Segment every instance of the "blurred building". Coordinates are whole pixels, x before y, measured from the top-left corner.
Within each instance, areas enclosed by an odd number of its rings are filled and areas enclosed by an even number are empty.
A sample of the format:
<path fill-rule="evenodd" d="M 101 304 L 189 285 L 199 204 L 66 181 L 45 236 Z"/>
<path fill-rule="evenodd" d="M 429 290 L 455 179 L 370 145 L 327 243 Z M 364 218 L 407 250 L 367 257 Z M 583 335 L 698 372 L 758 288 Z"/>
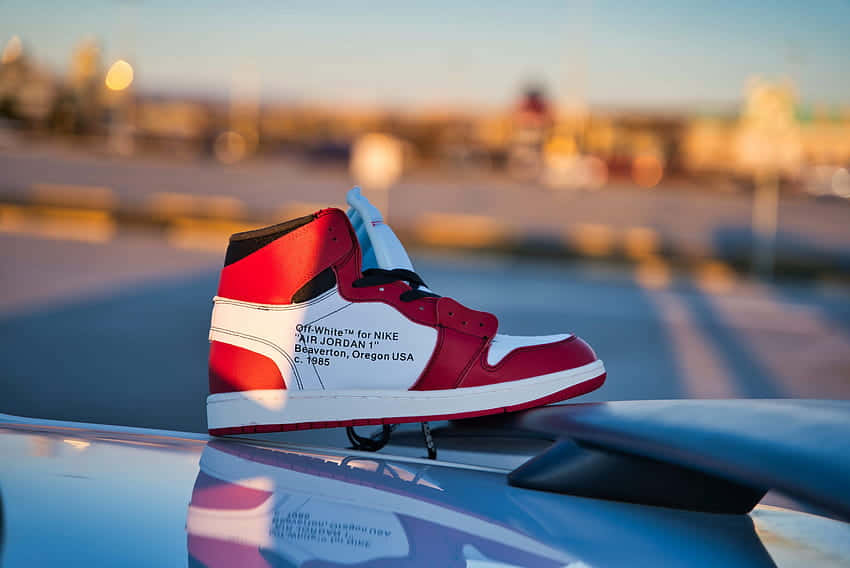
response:
<path fill-rule="evenodd" d="M 48 72 L 40 67 L 28 55 L 20 38 L 14 35 L 7 43 L 0 57 L 0 117 L 16 122 L 29 129 L 40 129 L 44 127 L 54 105 L 57 94 L 57 84 L 55 78 Z"/>
<path fill-rule="evenodd" d="M 782 180 L 791 184 L 802 184 L 804 189 L 810 189 L 813 172 L 846 168 L 850 163 L 850 107 L 803 106 L 796 101 L 793 85 L 787 82 L 773 83 L 754 81 L 748 88 L 739 113 L 716 117 L 696 117 L 689 120 L 682 139 L 682 154 L 685 170 L 690 176 L 699 176 L 750 178 L 767 169 L 773 169 Z"/>
<path fill-rule="evenodd" d="M 372 107 L 332 106 L 260 101 L 258 86 L 245 77 L 235 78 L 230 97 L 193 97 L 139 92 L 133 85 L 133 67 L 121 59 L 106 69 L 96 40 L 83 40 L 71 55 L 66 74 L 57 76 L 39 66 L 16 36 L 5 45 L 0 62 L 0 118 L 25 135 L 76 136 L 97 145 L 100 140 L 121 153 L 150 152 L 173 157 L 210 157 L 224 163 L 288 156 L 326 164 L 348 165 L 353 143 L 367 133 L 382 133 L 403 141 L 405 167 L 505 175 L 558 190 L 597 189 L 608 183 L 630 183 L 647 189 L 669 180 L 708 179 L 746 182 L 767 165 L 776 169 L 786 187 L 817 188 L 850 162 L 850 108 L 806 107 L 797 102 L 793 84 L 757 81 L 749 85 L 739 108 L 728 108 L 712 114 L 682 111 L 652 112 L 642 109 L 604 109 L 589 107 L 580 101 L 555 102 L 539 84 L 524 88 L 513 106 L 500 111 L 444 108 L 393 110 Z"/>

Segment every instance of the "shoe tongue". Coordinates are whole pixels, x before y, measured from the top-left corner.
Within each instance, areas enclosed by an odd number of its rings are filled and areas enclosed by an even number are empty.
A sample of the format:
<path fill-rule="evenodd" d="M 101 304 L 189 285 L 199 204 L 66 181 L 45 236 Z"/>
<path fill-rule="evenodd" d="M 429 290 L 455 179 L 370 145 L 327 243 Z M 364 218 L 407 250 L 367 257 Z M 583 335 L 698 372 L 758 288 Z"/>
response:
<path fill-rule="evenodd" d="M 359 187 L 355 187 L 347 193 L 346 200 L 350 207 L 347 213 L 356 233 L 362 253 L 362 269 L 379 268 L 390 270 L 399 268 L 414 271 L 412 263 L 402 244 L 390 227 L 384 221 L 380 211 L 363 196 Z"/>

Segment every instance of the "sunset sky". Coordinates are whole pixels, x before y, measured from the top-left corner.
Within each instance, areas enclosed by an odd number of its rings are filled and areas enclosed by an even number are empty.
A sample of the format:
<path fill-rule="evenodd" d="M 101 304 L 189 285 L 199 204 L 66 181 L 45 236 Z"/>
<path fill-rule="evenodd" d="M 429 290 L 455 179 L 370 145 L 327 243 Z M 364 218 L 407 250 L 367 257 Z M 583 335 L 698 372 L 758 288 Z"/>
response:
<path fill-rule="evenodd" d="M 350 1 L 326 2 L 262 1 L 241 2 L 140 0 L 69 2 L 54 1 L 0 0 L 0 43 L 18 34 L 34 58 L 60 71 L 66 69 L 74 46 L 88 35 L 101 41 L 105 62 L 126 58 L 136 67 L 136 88 L 151 92 L 228 94 L 235 78 L 248 77 L 259 86 L 264 98 L 345 103 L 409 105 L 502 105 L 514 98 L 521 84 L 530 78 L 546 84 L 554 98 L 579 97 L 593 104 L 662 107 L 669 105 L 696 107 L 729 104 L 739 99 L 748 77 L 758 74 L 771 78 L 791 76 L 806 102 L 850 103 L 850 2 L 725 1 L 699 2 L 572 0 L 529 2 L 460 2 L 433 0 L 428 2 Z"/>

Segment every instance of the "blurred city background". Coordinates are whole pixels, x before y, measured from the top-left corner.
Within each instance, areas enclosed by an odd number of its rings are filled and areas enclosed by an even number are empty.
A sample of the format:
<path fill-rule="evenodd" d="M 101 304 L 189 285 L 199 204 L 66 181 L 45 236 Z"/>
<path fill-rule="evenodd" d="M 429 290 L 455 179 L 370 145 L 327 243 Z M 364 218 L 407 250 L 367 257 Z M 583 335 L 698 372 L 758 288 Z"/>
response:
<path fill-rule="evenodd" d="M 609 384 L 588 399 L 766 396 L 850 397 L 850 36 L 841 24 L 850 18 L 847 2 L 623 2 L 592 0 L 524 3 L 252 2 L 93 1 L 84 5 L 6 0 L 0 4 L 0 236 L 2 254 L 0 412 L 202 430 L 207 327 L 216 274 L 229 234 L 340 204 L 349 186 L 359 183 L 414 252 L 419 270 L 433 289 L 499 315 L 508 333 L 549 333 L 571 328 L 590 340 L 609 367 Z M 103 404 L 109 392 L 132 393 L 134 404 L 158 407 L 153 415 Z M 105 393 L 96 401 L 79 399 L 85 385 Z M 165 392 L 174 404 L 158 406 Z"/>

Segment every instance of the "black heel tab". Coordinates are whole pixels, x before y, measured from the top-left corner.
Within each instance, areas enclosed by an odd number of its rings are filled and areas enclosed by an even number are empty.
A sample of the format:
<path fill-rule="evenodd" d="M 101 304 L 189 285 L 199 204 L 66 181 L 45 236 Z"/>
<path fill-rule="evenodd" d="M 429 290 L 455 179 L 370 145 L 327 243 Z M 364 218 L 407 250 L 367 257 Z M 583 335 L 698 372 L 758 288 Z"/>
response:
<path fill-rule="evenodd" d="M 250 231 L 235 233 L 230 237 L 225 259 L 225 266 L 230 265 L 257 251 L 277 239 L 315 220 L 317 214 L 312 214 L 278 224 Z"/>

